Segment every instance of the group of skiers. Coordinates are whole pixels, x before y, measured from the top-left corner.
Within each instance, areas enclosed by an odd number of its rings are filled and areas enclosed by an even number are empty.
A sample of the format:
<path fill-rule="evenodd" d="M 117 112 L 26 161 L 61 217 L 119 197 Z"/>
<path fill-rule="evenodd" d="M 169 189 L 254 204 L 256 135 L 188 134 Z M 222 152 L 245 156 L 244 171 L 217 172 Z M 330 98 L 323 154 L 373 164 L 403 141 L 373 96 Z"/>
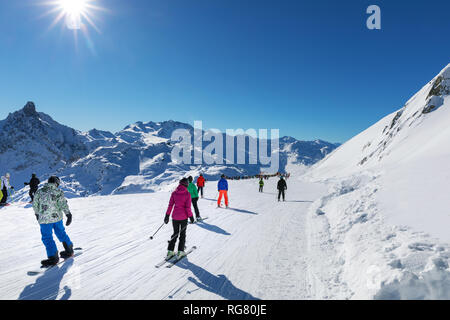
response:
<path fill-rule="evenodd" d="M 69 226 L 72 221 L 72 215 L 63 191 L 59 188 L 61 183 L 60 179 L 56 176 L 51 176 L 45 184 L 39 189 L 40 181 L 34 173 L 30 181 L 23 184 L 31 187 L 29 193 L 37 221 L 39 222 L 42 241 L 47 251 L 47 259 L 41 261 L 42 267 L 49 267 L 59 263 L 60 257 L 66 259 L 74 255 L 73 243 L 66 232 L 63 222 L 64 214 L 67 218 L 65 226 Z M 169 241 L 166 261 L 175 256 L 179 259 L 186 255 L 185 251 L 186 233 L 188 221 L 192 223 L 203 221 L 198 205 L 199 195 L 203 198 L 203 190 L 205 186 L 206 180 L 201 173 L 195 185 L 192 176 L 180 180 L 178 185 L 171 195 L 164 219 L 164 223 L 168 224 L 172 214 L 173 235 Z M 229 208 L 228 189 L 228 181 L 223 173 L 217 185 L 218 194 L 217 207 L 221 207 L 222 197 L 224 200 L 226 208 Z M 279 202 L 282 195 L 284 201 L 287 184 L 281 175 L 277 185 Z M 6 174 L 1 180 L 2 193 L 7 195 L 7 189 L 13 189 L 10 184 L 10 174 Z M 53 237 L 53 231 L 65 250 L 59 253 Z M 260 193 L 264 184 L 262 177 L 260 183 Z M 175 255 L 175 246 L 178 239 L 178 251 Z M 194 206 L 195 220 L 190 206 Z M 6 201 L 6 197 L 2 196 L 2 202 Z"/>
<path fill-rule="evenodd" d="M 198 192 L 201 184 L 202 191 L 204 186 L 205 180 L 201 174 L 197 181 L 197 187 L 193 184 L 193 180 L 192 176 L 181 179 L 177 188 L 171 195 L 164 219 L 164 223 L 168 224 L 172 214 L 173 233 L 169 242 L 166 260 L 169 260 L 175 256 L 179 259 L 186 255 L 185 251 L 186 231 L 189 219 L 191 223 L 196 223 L 191 210 L 191 203 L 194 208 L 197 221 L 202 221 L 198 207 Z M 217 207 L 221 207 L 222 198 L 224 198 L 226 208 L 229 208 L 228 191 L 228 182 L 225 175 L 222 174 L 217 186 L 218 194 Z M 278 194 L 278 202 L 282 196 L 284 202 L 285 200 L 285 190 L 287 190 L 287 185 L 284 178 L 281 174 L 277 184 Z M 259 191 L 263 192 L 264 181 L 262 177 L 259 183 L 260 187 Z M 179 239 L 178 246 L 178 253 L 174 251 L 177 239 Z"/>
<path fill-rule="evenodd" d="M 6 173 L 5 175 L 1 177 L 0 200 L 0 206 L 4 206 L 8 205 L 7 201 L 9 196 L 14 189 L 14 188 L 10 183 L 11 176 L 10 173 Z M 34 194 L 37 192 L 40 182 L 41 181 L 37 178 L 36 174 L 33 173 L 31 178 L 29 182 L 24 182 L 24 186 L 30 186 L 29 195 L 31 199 L 30 203 L 32 203 L 34 198 Z"/>
<path fill-rule="evenodd" d="M 278 196 L 278 200 L 279 202 L 282 195 L 283 201 L 285 201 L 285 192 L 287 189 L 287 184 L 284 178 L 285 177 L 281 175 L 279 180 L 277 184 Z M 263 191 L 264 185 L 264 181 L 262 177 L 259 182 L 259 192 L 262 193 Z"/>
<path fill-rule="evenodd" d="M 290 177 L 290 173 L 282 173 L 278 172 L 274 174 L 263 174 L 261 173 L 256 175 L 246 176 L 242 176 L 226 177 L 227 179 L 232 180 L 241 180 L 256 179 L 256 178 L 260 179 L 267 180 L 272 177 L 282 177 L 286 179 L 287 179 Z"/>

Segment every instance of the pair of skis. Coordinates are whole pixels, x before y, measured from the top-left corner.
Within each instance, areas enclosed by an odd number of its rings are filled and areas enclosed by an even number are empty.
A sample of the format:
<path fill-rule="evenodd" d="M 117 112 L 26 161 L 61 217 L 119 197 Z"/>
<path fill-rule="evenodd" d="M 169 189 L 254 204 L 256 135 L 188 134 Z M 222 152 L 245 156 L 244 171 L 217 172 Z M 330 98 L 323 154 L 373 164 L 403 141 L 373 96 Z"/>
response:
<path fill-rule="evenodd" d="M 195 224 L 201 222 L 202 222 L 207 219 L 209 218 L 207 217 L 203 218 L 202 218 L 199 220 L 194 221 L 193 223 L 189 222 L 189 224 Z"/>
<path fill-rule="evenodd" d="M 165 258 L 164 260 L 154 266 L 157 268 L 162 268 L 165 264 L 167 269 L 172 267 L 184 258 L 198 248 L 196 246 L 192 246 L 181 258 L 179 258 L 175 255 L 169 259 Z M 201 218 L 201 220 L 194 221 L 193 223 L 189 222 L 189 224 L 195 224 L 200 223 L 209 218 L 207 217 L 203 218 Z"/>
<path fill-rule="evenodd" d="M 193 246 L 180 258 L 179 259 L 176 255 L 174 256 L 170 259 L 165 259 L 159 263 L 154 266 L 157 268 L 163 267 L 167 263 L 166 268 L 170 268 L 172 267 L 184 258 L 198 248 L 195 246 Z"/>

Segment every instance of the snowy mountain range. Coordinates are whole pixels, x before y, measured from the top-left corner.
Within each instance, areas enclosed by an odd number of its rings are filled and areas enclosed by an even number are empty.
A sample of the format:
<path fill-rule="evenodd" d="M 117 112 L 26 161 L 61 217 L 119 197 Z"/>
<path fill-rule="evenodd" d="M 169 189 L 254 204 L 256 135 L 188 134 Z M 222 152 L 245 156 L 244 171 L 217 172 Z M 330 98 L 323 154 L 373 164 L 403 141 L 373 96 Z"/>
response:
<path fill-rule="evenodd" d="M 189 124 L 173 121 L 157 122 L 137 122 L 116 133 L 94 129 L 88 132 L 82 132 L 60 124 L 44 113 L 36 111 L 34 102 L 28 102 L 23 109 L 10 114 L 6 119 L 0 122 L 0 165 L 2 171 L 12 173 L 12 185 L 21 186 L 34 172 L 43 180 L 53 173 L 62 177 L 66 193 L 70 196 L 104 195 L 109 194 L 151 192 L 164 189 L 188 174 L 197 176 L 201 172 L 209 179 L 215 179 L 222 173 L 230 176 L 239 175 L 251 175 L 259 173 L 262 169 L 259 165 L 245 164 L 182 165 L 174 163 L 171 159 L 171 152 L 180 142 L 170 140 L 173 131 L 179 129 L 188 130 L 193 136 L 194 128 Z M 339 144 L 329 143 L 321 140 L 311 141 L 300 141 L 290 137 L 282 137 L 280 141 L 280 172 L 284 172 L 288 162 L 300 164 L 307 166 L 314 164 L 336 148 Z"/>

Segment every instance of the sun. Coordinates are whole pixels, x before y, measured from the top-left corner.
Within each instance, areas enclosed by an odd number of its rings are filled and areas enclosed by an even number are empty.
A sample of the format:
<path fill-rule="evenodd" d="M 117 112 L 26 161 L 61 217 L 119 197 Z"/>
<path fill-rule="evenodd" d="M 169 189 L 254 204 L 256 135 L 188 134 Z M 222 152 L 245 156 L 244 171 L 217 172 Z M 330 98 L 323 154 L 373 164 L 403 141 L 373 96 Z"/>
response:
<path fill-rule="evenodd" d="M 59 0 L 60 7 L 61 7 L 64 12 L 68 15 L 80 15 L 86 11 L 88 7 L 88 1 L 86 0 Z"/>
<path fill-rule="evenodd" d="M 51 0 L 47 1 L 43 1 L 41 4 L 53 7 L 45 14 L 51 14 L 56 13 L 57 15 L 50 27 L 52 27 L 62 20 L 65 20 L 66 28 L 74 30 L 85 29 L 85 25 L 89 25 L 97 31 L 100 32 L 94 22 L 95 14 L 96 11 L 105 11 L 105 9 L 95 4 L 100 0 Z"/>

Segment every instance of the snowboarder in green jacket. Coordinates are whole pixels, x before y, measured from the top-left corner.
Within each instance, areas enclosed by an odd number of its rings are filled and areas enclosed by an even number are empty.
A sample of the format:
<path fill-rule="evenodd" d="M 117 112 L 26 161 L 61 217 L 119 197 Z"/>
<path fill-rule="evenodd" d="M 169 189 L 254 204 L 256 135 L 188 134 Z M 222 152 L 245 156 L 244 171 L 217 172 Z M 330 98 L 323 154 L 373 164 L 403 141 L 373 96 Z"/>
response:
<path fill-rule="evenodd" d="M 62 259 L 66 259 L 70 257 L 74 254 L 73 245 L 69 237 L 66 233 L 63 223 L 63 215 L 65 214 L 67 218 L 66 226 L 70 226 L 72 219 L 72 215 L 69 209 L 68 204 L 63 192 L 59 187 L 60 183 L 60 178 L 53 176 L 48 179 L 48 183 L 43 186 L 35 195 L 33 203 L 33 208 L 37 219 L 39 223 L 43 242 L 46 248 L 48 259 L 41 261 L 42 267 L 47 267 L 55 265 L 59 262 L 59 259 L 57 247 L 53 238 L 53 231 L 54 231 L 59 241 L 63 243 L 65 250 L 60 253 Z"/>

